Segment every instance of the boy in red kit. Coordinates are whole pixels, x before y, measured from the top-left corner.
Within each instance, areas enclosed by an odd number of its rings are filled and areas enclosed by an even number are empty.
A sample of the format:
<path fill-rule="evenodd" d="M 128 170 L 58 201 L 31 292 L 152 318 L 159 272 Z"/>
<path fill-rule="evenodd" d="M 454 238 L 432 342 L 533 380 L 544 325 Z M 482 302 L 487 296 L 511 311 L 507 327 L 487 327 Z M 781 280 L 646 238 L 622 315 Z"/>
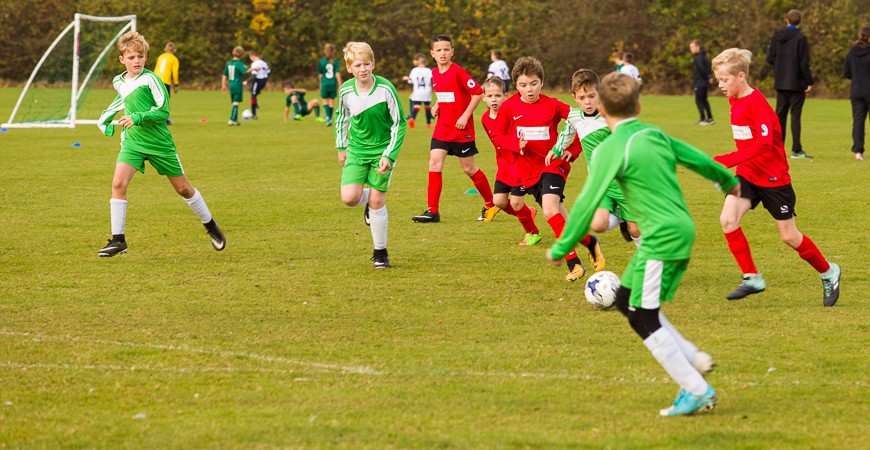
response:
<path fill-rule="evenodd" d="M 727 96 L 731 105 L 731 123 L 737 151 L 713 158 L 727 167 L 737 166 L 736 173 L 741 185 L 739 196 L 727 195 L 720 218 L 721 224 L 730 249 L 744 274 L 742 283 L 726 298 L 734 300 L 764 291 L 767 283 L 754 265 L 748 242 L 740 227 L 740 222 L 746 213 L 761 203 L 775 219 L 782 241 L 797 251 L 801 257 L 820 273 L 824 291 L 823 306 L 834 306 L 839 296 L 840 267 L 836 264 L 827 261 L 810 238 L 802 234 L 796 227 L 794 209 L 796 198 L 792 187 L 783 145 L 781 127 L 777 116 L 761 93 L 748 85 L 747 76 L 752 55 L 749 50 L 733 48 L 721 52 L 711 63 L 720 88 Z"/>
<path fill-rule="evenodd" d="M 427 223 L 440 222 L 439 204 L 442 187 L 442 171 L 447 155 L 458 156 L 463 170 L 472 180 L 485 203 L 479 220 L 490 222 L 499 210 L 493 203 L 492 193 L 487 176 L 475 166 L 474 155 L 478 153 L 475 143 L 474 126 L 472 113 L 482 99 L 483 90 L 470 76 L 466 70 L 451 61 L 454 53 L 451 38 L 445 35 L 436 35 L 432 40 L 431 56 L 436 60 L 437 69 L 432 71 L 432 85 L 436 95 L 436 103 L 432 108 L 432 115 L 438 117 L 431 142 L 430 149 L 428 195 L 428 209 L 411 219 L 415 222 Z"/>
<path fill-rule="evenodd" d="M 516 168 L 516 153 L 501 149 L 492 141 L 495 148 L 498 170 L 494 187 L 493 200 L 496 206 L 507 213 L 516 216 L 525 231 L 525 236 L 518 246 L 532 246 L 540 242 L 542 237 L 535 223 L 536 210 L 524 204 L 523 197 L 526 192 L 519 178 Z M 484 99 L 489 111 L 481 116 L 481 123 L 489 138 L 493 140 L 492 134 L 499 109 L 505 98 L 505 81 L 499 77 L 490 77 L 483 83 Z"/>
<path fill-rule="evenodd" d="M 563 153 L 564 159 L 551 157 L 552 163 L 545 162 L 558 137 L 558 124 L 570 114 L 570 108 L 567 104 L 541 94 L 544 77 L 543 67 L 537 59 L 530 57 L 522 57 L 517 60 L 511 73 L 517 92 L 503 103 L 499 111 L 493 133 L 493 141 L 498 148 L 518 153 L 517 166 L 520 179 L 527 192 L 533 195 L 542 208 L 547 221 L 558 239 L 561 235 L 566 222 L 567 212 L 563 204 L 565 183 L 570 170 L 569 160 L 576 156 L 567 149 Z M 595 272 L 603 270 L 605 261 L 596 237 L 587 234 L 580 242 L 588 249 Z M 566 279 L 572 281 L 583 277 L 586 272 L 575 251 L 565 256 L 569 269 Z"/>

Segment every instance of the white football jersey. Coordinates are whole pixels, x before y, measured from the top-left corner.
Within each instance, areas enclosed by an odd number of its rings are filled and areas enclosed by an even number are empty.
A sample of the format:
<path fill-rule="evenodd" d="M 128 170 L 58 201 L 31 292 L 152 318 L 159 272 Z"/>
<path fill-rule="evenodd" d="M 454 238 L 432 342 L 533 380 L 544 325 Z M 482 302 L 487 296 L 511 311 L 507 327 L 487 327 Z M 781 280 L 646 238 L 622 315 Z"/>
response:
<path fill-rule="evenodd" d="M 409 100 L 413 101 L 431 102 L 432 94 L 432 72 L 430 68 L 426 67 L 415 67 L 411 72 L 409 76 L 410 80 L 408 82 L 413 85 L 413 90 Z"/>
<path fill-rule="evenodd" d="M 251 63 L 252 72 L 257 79 L 265 79 L 269 78 L 270 70 L 268 65 L 264 60 L 260 59 Z"/>
<path fill-rule="evenodd" d="M 507 64 L 504 60 L 498 60 L 491 63 L 489 67 L 488 72 L 489 76 L 496 76 L 500 78 L 505 81 L 509 81 L 511 79 L 510 74 L 510 70 Z"/>

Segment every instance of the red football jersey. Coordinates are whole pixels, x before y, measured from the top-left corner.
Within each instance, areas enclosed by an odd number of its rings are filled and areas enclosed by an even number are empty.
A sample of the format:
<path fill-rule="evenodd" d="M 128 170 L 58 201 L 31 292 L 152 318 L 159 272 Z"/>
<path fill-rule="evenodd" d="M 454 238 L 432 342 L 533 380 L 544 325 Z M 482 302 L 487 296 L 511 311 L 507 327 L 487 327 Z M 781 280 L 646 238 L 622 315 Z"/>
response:
<path fill-rule="evenodd" d="M 523 186 L 519 177 L 516 165 L 517 165 L 518 154 L 505 149 L 500 148 L 495 142 L 493 135 L 496 119 L 490 117 L 489 111 L 482 114 L 481 121 L 483 128 L 492 142 L 495 148 L 497 168 L 496 180 L 511 186 Z"/>
<path fill-rule="evenodd" d="M 432 83 L 439 109 L 437 122 L 433 134 L 433 138 L 439 140 L 447 142 L 471 142 L 475 139 L 473 114 L 469 119 L 465 129 L 460 130 L 455 127 L 456 121 L 460 118 L 467 108 L 473 95 L 482 95 L 483 91 L 480 85 L 469 75 L 467 71 L 457 64 L 452 63 L 445 72 L 441 73 L 437 67 L 432 70 Z"/>
<path fill-rule="evenodd" d="M 782 132 L 777 115 L 764 96 L 756 88 L 751 94 L 742 98 L 728 98 L 732 108 L 730 113 L 733 135 L 738 151 L 716 156 L 714 159 L 727 167 L 737 166 L 736 175 L 741 176 L 753 184 L 764 187 L 775 187 L 787 185 L 790 181 L 789 169 L 782 140 Z"/>
<path fill-rule="evenodd" d="M 559 132 L 558 127 L 562 119 L 567 119 L 571 107 L 556 99 L 542 95 L 534 104 L 524 103 L 516 92 L 501 105 L 493 132 L 494 143 L 501 148 L 518 154 L 517 164 L 518 172 L 524 186 L 528 188 L 537 183 L 542 173 L 556 173 L 566 179 L 570 171 L 570 164 L 562 159 L 555 159 L 549 166 L 545 166 L 544 160 L 556 142 Z M 527 142 L 523 155 L 519 155 L 519 134 L 524 133 Z"/>

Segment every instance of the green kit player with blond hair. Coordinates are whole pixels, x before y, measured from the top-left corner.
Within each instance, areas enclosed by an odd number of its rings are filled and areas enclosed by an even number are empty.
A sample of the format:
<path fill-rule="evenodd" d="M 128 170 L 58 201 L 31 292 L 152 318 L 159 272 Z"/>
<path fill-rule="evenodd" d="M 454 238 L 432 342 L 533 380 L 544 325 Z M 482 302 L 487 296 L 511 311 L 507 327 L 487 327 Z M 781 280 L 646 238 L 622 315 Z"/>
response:
<path fill-rule="evenodd" d="M 324 47 L 324 57 L 319 61 L 318 72 L 318 78 L 320 82 L 320 95 L 323 101 L 324 110 L 326 118 L 326 125 L 330 127 L 333 123 L 334 100 L 338 92 L 338 87 L 342 84 L 340 60 L 334 56 L 335 52 L 335 46 L 328 42 Z"/>
<path fill-rule="evenodd" d="M 616 307 L 628 320 L 647 348 L 681 389 L 673 405 L 660 411 L 663 416 L 688 415 L 713 409 L 717 400 L 715 391 L 703 376 L 713 368 L 713 359 L 681 335 L 660 312 L 661 303 L 672 299 L 688 264 L 695 235 L 695 227 L 682 195 L 676 173 L 677 164 L 683 166 L 714 182 L 724 193 L 739 194 L 740 186 L 737 179 L 723 167 L 697 148 L 669 136 L 657 127 L 639 122 L 636 117 L 640 110 L 638 82 L 626 74 L 613 73 L 602 79 L 600 109 L 612 134 L 597 147 L 593 156 L 588 179 L 571 212 L 563 234 L 547 252 L 547 256 L 556 265 L 587 232 L 600 201 L 606 195 L 612 181 L 616 180 L 624 194 L 626 202 L 635 214 L 644 238 L 623 274 L 616 296 Z"/>
<path fill-rule="evenodd" d="M 178 194 L 182 196 L 204 225 L 215 249 L 219 251 L 225 248 L 226 240 L 213 218 L 200 192 L 189 183 L 180 162 L 175 145 L 166 123 L 169 113 L 169 96 L 163 81 L 154 73 L 144 68 L 149 47 L 143 36 L 133 30 L 117 39 L 121 62 L 127 70 L 114 78 L 112 83 L 118 95 L 98 120 L 99 129 L 107 136 L 114 136 L 115 130 L 112 120 L 118 112 L 124 112 L 118 123 L 121 127 L 121 149 L 118 156 L 112 184 L 112 197 L 110 201 L 112 240 L 97 253 L 102 257 L 109 257 L 128 251 L 125 236 L 125 223 L 127 207 L 127 187 L 137 171 L 144 173 L 146 159 L 162 175 L 166 176 Z"/>
<path fill-rule="evenodd" d="M 374 55 L 370 46 L 363 42 L 349 42 L 344 49 L 345 62 L 353 78 L 342 84 L 339 92 L 334 131 L 339 163 L 343 166 L 341 180 L 341 199 L 348 206 L 365 206 L 365 223 L 370 226 L 374 248 L 372 260 L 376 269 L 391 268 L 387 251 L 388 216 L 385 199 L 394 166 L 406 132 L 406 121 L 395 88 L 387 79 L 373 74 L 375 63 Z M 370 187 L 364 188 L 367 183 Z"/>

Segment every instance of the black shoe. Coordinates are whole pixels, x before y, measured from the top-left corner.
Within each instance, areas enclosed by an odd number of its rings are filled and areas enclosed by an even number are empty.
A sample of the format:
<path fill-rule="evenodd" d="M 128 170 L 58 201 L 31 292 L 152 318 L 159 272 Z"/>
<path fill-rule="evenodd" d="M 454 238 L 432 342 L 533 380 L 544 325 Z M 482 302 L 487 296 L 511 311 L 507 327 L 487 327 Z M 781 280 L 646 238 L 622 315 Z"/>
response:
<path fill-rule="evenodd" d="M 711 117 L 707 119 L 706 118 L 707 125 L 713 125 L 715 124 L 715 120 Z"/>
<path fill-rule="evenodd" d="M 795 152 L 792 152 L 791 158 L 794 159 L 813 159 L 813 157 L 805 152 L 803 151 L 799 151 Z"/>
<path fill-rule="evenodd" d="M 731 300 L 738 300 L 747 297 L 747 296 L 763 292 L 766 288 L 766 282 L 761 274 L 750 274 L 744 275 L 742 282 L 734 291 L 726 296 L 726 299 Z"/>
<path fill-rule="evenodd" d="M 123 236 L 124 235 L 118 235 L 107 241 L 107 245 L 98 251 L 98 255 L 101 257 L 111 257 L 121 253 L 126 253 L 128 247 Z"/>
<path fill-rule="evenodd" d="M 207 232 L 211 239 L 212 244 L 215 250 L 220 251 L 224 249 L 226 245 L 226 240 L 224 235 L 214 220 L 213 218 L 212 220 L 204 225 L 207 230 Z"/>
<path fill-rule="evenodd" d="M 370 226 L 369 207 L 368 203 L 365 204 L 364 213 L 364 221 L 367 226 Z"/>
<path fill-rule="evenodd" d="M 619 226 L 621 234 L 625 241 L 629 242 L 633 242 L 633 239 L 628 229 L 628 224 L 624 221 L 620 221 Z"/>
<path fill-rule="evenodd" d="M 435 223 L 440 222 L 440 214 L 436 212 L 436 213 L 431 212 L 430 209 L 428 209 L 419 215 L 412 217 L 413 222 L 426 223 Z"/>
<path fill-rule="evenodd" d="M 377 269 L 392 268 L 388 258 L 388 254 L 386 249 L 379 250 L 375 249 L 373 252 L 373 255 L 371 259 L 374 263 L 374 268 Z"/>

